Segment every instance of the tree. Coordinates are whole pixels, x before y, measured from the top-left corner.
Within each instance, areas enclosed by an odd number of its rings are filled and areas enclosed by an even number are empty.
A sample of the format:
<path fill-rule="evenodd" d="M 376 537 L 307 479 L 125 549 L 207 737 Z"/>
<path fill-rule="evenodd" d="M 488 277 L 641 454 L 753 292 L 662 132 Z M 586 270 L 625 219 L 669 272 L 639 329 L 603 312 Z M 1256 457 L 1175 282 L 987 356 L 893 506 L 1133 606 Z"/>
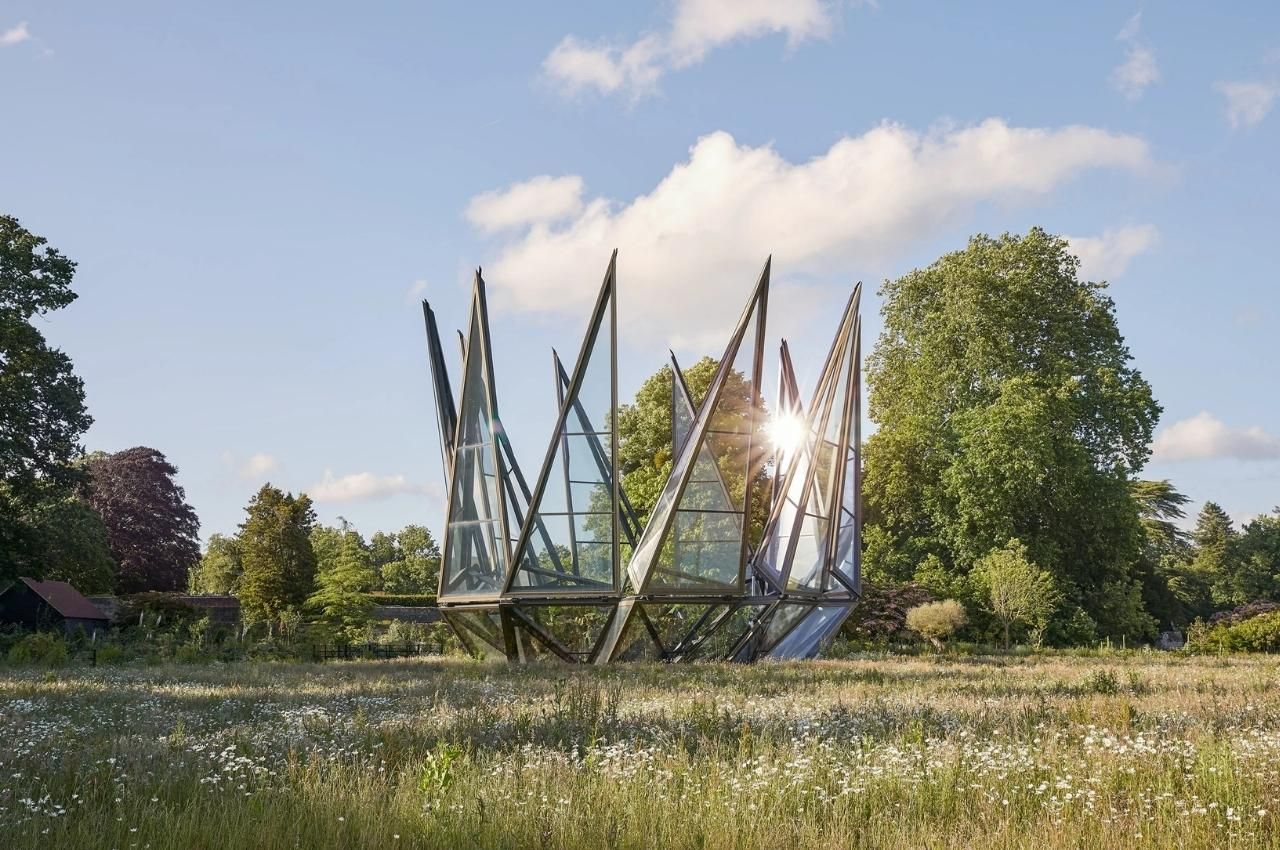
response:
<path fill-rule="evenodd" d="M 375 568 L 379 570 L 382 589 L 386 592 L 408 594 L 435 594 L 438 587 L 441 558 L 439 547 L 429 529 L 418 525 L 408 525 L 396 535 L 375 535 L 371 542 L 371 555 Z M 396 559 L 379 564 L 379 560 L 389 554 Z"/>
<path fill-rule="evenodd" d="M 199 594 L 236 594 L 243 571 L 243 565 L 239 538 L 214 533 L 210 538 L 203 557 L 193 572 L 190 587 L 191 592 Z"/>
<path fill-rule="evenodd" d="M 294 496 L 266 483 L 253 497 L 246 509 L 247 519 L 241 524 L 238 539 L 243 570 L 239 588 L 242 615 L 246 623 L 266 622 L 274 628 L 287 613 L 296 611 L 313 591 L 317 560 L 310 541 L 310 533 L 316 520 L 310 498 L 304 493 Z"/>
<path fill-rule="evenodd" d="M 69 497 L 83 474 L 71 464 L 82 452 L 78 439 L 93 421 L 85 409 L 83 383 L 74 373 L 71 360 L 59 349 L 49 347 L 31 319 L 67 306 L 77 297 L 71 288 L 76 264 L 46 244 L 46 240 L 27 231 L 16 218 L 0 215 L 0 584 L 19 575 L 41 576 L 50 554 L 42 548 L 50 540 L 40 529 L 37 515 L 47 506 L 56 505 Z"/>
<path fill-rule="evenodd" d="M 927 603 L 913 607 L 907 611 L 906 620 L 907 627 L 927 640 L 940 652 L 943 648 L 943 641 L 951 636 L 967 622 L 965 608 L 957 599 L 948 599 L 937 602 Z"/>
<path fill-rule="evenodd" d="M 973 571 L 986 589 L 991 612 L 1002 626 L 1004 649 L 1009 649 L 1012 625 L 1025 625 L 1031 629 L 1033 643 L 1039 644 L 1040 639 L 1060 601 L 1060 596 L 1052 575 L 1027 559 L 1027 548 L 1018 539 L 1012 539 L 1003 547 L 992 551 L 978 561 Z"/>
<path fill-rule="evenodd" d="M 345 638 L 351 640 L 360 638 L 368 627 L 372 605 L 369 592 L 377 577 L 367 546 L 356 532 L 348 530 L 344 534 L 336 557 L 317 573 L 317 589 L 307 601 L 308 607 L 317 613 L 322 621 L 338 628 Z"/>
<path fill-rule="evenodd" d="M 199 522 L 194 509 L 185 501 L 185 490 L 174 481 L 178 470 L 158 450 L 140 446 L 112 454 L 95 454 L 84 463 L 90 478 L 84 497 L 103 519 L 111 552 L 118 565 L 117 591 L 127 593 L 154 590 L 171 591 L 184 589 L 190 572 L 200 558 L 198 536 Z"/>
<path fill-rule="evenodd" d="M 1246 582 L 1242 580 L 1238 533 L 1230 517 L 1216 502 L 1208 501 L 1201 509 L 1192 537 L 1195 551 L 1189 569 L 1208 587 L 1211 603 L 1216 609 L 1229 608 L 1254 600 L 1244 586 Z"/>
<path fill-rule="evenodd" d="M 665 365 L 643 383 L 631 404 L 620 405 L 618 413 L 619 459 L 623 488 L 643 527 L 672 469 L 672 368 Z M 755 414 L 759 429 L 754 442 L 750 467 L 755 473 L 752 484 L 752 513 L 749 524 L 749 538 L 753 543 L 759 540 L 768 512 L 769 477 L 760 460 L 769 442 L 764 427 L 768 418 L 762 401 Z M 749 377 L 731 370 L 724 387 L 722 401 L 726 417 L 746 417 L 750 411 L 752 395 Z M 727 445 L 721 448 L 717 457 L 728 489 L 735 500 L 741 497 L 746 475 L 731 472 L 749 468 L 745 445 Z M 700 404 L 718 367 L 718 361 L 710 357 L 704 357 L 683 371 L 695 406 Z"/>
<path fill-rule="evenodd" d="M 1257 517 L 1245 525 L 1239 538 L 1238 547 L 1242 578 L 1245 592 L 1253 594 L 1251 601 L 1262 599 L 1275 600 L 1280 596 L 1280 506 L 1270 514 Z"/>
<path fill-rule="evenodd" d="M 1143 544 L 1136 570 L 1141 586 L 1143 604 L 1160 622 L 1175 624 L 1188 622 L 1192 611 L 1198 607 L 1198 593 L 1193 592 L 1185 566 L 1193 553 L 1188 534 L 1175 523 L 1186 516 L 1183 507 L 1190 501 L 1167 480 L 1136 480 L 1131 483 L 1131 493 L 1138 506 L 1143 535 Z"/>
<path fill-rule="evenodd" d="M 33 521 L 40 534 L 44 576 L 49 579 L 69 582 L 80 592 L 88 594 L 107 594 L 114 590 L 116 578 L 116 565 L 109 549 L 106 529 L 100 517 L 92 507 L 78 498 L 68 498 L 44 504 L 33 514 Z"/>
<path fill-rule="evenodd" d="M 879 426 L 865 446 L 866 570 L 884 580 L 907 581 L 926 555 L 935 554 L 945 570 L 959 577 L 969 573 L 986 553 L 1014 537 L 1025 542 L 1030 558 L 1050 572 L 1072 605 L 1083 607 L 1106 633 L 1115 625 L 1105 621 L 1104 582 L 1131 582 L 1142 543 L 1142 528 L 1129 481 L 1145 464 L 1159 409 L 1145 380 L 1133 367 L 1104 284 L 1078 280 L 1078 264 L 1066 241 L 1035 228 L 1024 236 L 974 237 L 968 247 L 882 286 L 884 329 L 868 362 L 869 413 Z"/>

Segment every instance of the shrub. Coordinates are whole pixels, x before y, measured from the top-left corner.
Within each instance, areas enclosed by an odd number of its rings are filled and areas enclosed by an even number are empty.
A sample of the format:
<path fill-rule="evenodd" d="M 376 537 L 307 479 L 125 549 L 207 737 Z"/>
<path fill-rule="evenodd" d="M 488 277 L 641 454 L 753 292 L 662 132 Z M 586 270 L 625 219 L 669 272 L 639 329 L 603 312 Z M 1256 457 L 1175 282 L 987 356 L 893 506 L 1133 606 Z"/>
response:
<path fill-rule="evenodd" d="M 950 637 L 967 622 L 965 607 L 956 599 L 948 599 L 938 602 L 926 603 L 910 608 L 906 614 L 906 626 L 927 640 L 937 649 L 941 650 L 945 639 Z"/>
<path fill-rule="evenodd" d="M 1280 603 L 1268 601 L 1255 601 L 1241 605 L 1229 610 L 1217 612 L 1210 617 L 1209 624 L 1214 626 L 1221 625 L 1231 625 L 1265 614 L 1280 610 Z"/>
<path fill-rule="evenodd" d="M 24 637 L 12 646 L 7 654 L 8 662 L 15 664 L 40 664 L 50 666 L 61 666 L 68 661 L 68 650 L 66 642 L 60 636 L 45 632 L 37 632 Z"/>
<path fill-rule="evenodd" d="M 436 603 L 436 596 L 432 594 L 395 593 L 385 592 L 373 592 L 368 595 L 374 605 L 416 607 L 434 607 Z"/>
<path fill-rule="evenodd" d="M 125 655 L 125 650 L 120 645 L 112 643 L 106 643 L 96 649 L 95 660 L 96 664 L 112 664 L 121 661 Z"/>
<path fill-rule="evenodd" d="M 1237 622 L 1225 620 L 1216 625 L 1207 626 L 1198 622 L 1188 631 L 1188 648 L 1199 651 L 1224 651 L 1269 652 L 1280 651 L 1280 610 L 1256 616 Z"/>

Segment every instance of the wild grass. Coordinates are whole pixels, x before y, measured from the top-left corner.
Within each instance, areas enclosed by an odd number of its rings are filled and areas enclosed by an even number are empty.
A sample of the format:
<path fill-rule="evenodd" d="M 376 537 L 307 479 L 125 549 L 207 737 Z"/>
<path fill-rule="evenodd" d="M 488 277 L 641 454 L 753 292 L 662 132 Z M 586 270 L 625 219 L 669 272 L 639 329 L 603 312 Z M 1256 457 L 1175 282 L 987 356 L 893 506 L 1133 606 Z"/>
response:
<path fill-rule="evenodd" d="M 0 846 L 8 848 L 670 847 L 675 848 L 881 847 L 1196 848 L 1280 846 L 1280 665 L 1270 657 L 1196 657 L 1134 654 L 1102 657 L 892 658 L 760 666 L 507 667 L 455 660 L 63 669 L 55 673 L 0 669 Z"/>

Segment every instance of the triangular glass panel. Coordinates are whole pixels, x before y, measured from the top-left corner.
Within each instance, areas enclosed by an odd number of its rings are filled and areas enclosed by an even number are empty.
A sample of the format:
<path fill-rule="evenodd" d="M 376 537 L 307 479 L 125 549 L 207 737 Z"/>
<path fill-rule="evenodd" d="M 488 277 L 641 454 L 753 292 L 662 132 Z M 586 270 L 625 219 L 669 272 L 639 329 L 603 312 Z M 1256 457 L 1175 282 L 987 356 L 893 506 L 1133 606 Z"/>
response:
<path fill-rule="evenodd" d="M 483 297 L 483 283 L 477 275 L 461 397 L 449 495 L 449 508 L 444 541 L 443 567 L 439 594 L 443 598 L 458 596 L 496 595 L 501 591 L 506 573 L 507 542 L 503 528 L 505 519 L 501 484 L 504 476 L 494 439 L 494 409 L 486 316 Z"/>
<path fill-rule="evenodd" d="M 703 626 L 692 640 L 685 642 L 689 648 L 686 657 L 709 661 L 726 660 L 742 640 L 756 625 L 761 615 L 767 608 L 768 604 L 743 604 L 720 612 Z"/>
<path fill-rule="evenodd" d="M 767 305 L 769 270 L 768 262 L 727 347 L 686 438 L 674 458 L 671 473 L 656 503 L 629 565 L 630 575 L 643 592 L 692 593 L 737 591 L 742 585 L 743 557 L 749 541 L 744 540 L 745 519 L 750 513 L 750 493 L 760 467 L 755 437 L 759 399 L 760 359 Z"/>
<path fill-rule="evenodd" d="M 767 654 L 767 657 L 777 659 L 804 659 L 816 657 L 825 644 L 830 641 L 853 608 L 849 603 L 830 605 L 818 605 L 806 613 L 801 621 L 782 637 Z"/>
<path fill-rule="evenodd" d="M 722 607 L 703 603 L 678 603 L 674 604 L 644 603 L 637 612 L 646 619 L 662 648 L 662 657 L 667 660 L 678 658 L 688 649 L 690 643 Z"/>
<path fill-rule="evenodd" d="M 511 593 L 572 593 L 612 591 L 615 586 L 618 553 L 613 420 L 615 391 L 614 344 L 614 266 L 611 261 L 573 375 L 565 388 L 557 358 L 554 363 L 561 405 L 555 433 L 534 492 L 532 505 L 516 548 L 516 569 L 508 589 Z"/>
<path fill-rule="evenodd" d="M 589 661 L 603 633 L 608 626 L 614 610 L 613 606 L 575 605 L 529 605 L 521 607 L 522 613 L 534 622 L 561 647 L 582 662 Z"/>
<path fill-rule="evenodd" d="M 861 330 L 860 319 L 855 327 L 854 352 L 851 365 L 851 410 L 845 449 L 845 460 L 839 500 L 840 508 L 833 568 L 827 589 L 861 593 L 860 555 L 861 551 L 861 523 L 860 518 L 861 468 L 860 464 L 861 434 Z"/>
<path fill-rule="evenodd" d="M 500 619 L 497 611 L 475 610 L 451 610 L 441 612 L 468 651 L 479 657 L 505 657 Z"/>

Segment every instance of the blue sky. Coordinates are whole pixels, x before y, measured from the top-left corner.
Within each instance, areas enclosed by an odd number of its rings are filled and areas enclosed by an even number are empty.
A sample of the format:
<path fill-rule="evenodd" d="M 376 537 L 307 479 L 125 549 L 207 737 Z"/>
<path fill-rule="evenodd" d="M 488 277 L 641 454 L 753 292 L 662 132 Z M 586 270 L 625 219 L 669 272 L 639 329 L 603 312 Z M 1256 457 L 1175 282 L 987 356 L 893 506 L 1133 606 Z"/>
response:
<path fill-rule="evenodd" d="M 574 352 L 611 249 L 618 247 L 624 395 L 662 364 L 669 344 L 686 360 L 717 352 L 767 253 L 775 255 L 771 334 L 790 338 L 803 377 L 812 378 L 851 283 L 863 279 L 866 347 L 879 331 L 875 287 L 982 232 L 1023 231 L 1036 224 L 1071 237 L 1091 277 L 1111 280 L 1122 330 L 1165 411 L 1148 477 L 1169 477 L 1198 503 L 1212 498 L 1243 519 L 1280 504 L 1280 397 L 1275 376 L 1280 305 L 1274 248 L 1280 217 L 1280 8 L 1274 4 L 957 4 L 736 0 L 674 0 L 659 4 L 226 3 L 217 4 L 0 2 L 0 76 L 9 95 L 0 142 L 0 207 L 79 262 L 77 303 L 46 320 L 44 331 L 76 360 L 96 423 L 85 438 L 90 450 L 152 445 L 170 456 L 208 534 L 233 531 L 248 498 L 264 480 L 313 493 L 322 520 L 346 517 L 367 533 L 422 521 L 439 530 L 443 491 L 417 298 L 430 298 L 446 328 L 463 325 L 471 269 L 483 264 L 491 288 L 499 395 L 510 434 L 532 478 L 553 424 L 550 346 Z M 673 320 L 676 298 L 695 306 Z"/>

